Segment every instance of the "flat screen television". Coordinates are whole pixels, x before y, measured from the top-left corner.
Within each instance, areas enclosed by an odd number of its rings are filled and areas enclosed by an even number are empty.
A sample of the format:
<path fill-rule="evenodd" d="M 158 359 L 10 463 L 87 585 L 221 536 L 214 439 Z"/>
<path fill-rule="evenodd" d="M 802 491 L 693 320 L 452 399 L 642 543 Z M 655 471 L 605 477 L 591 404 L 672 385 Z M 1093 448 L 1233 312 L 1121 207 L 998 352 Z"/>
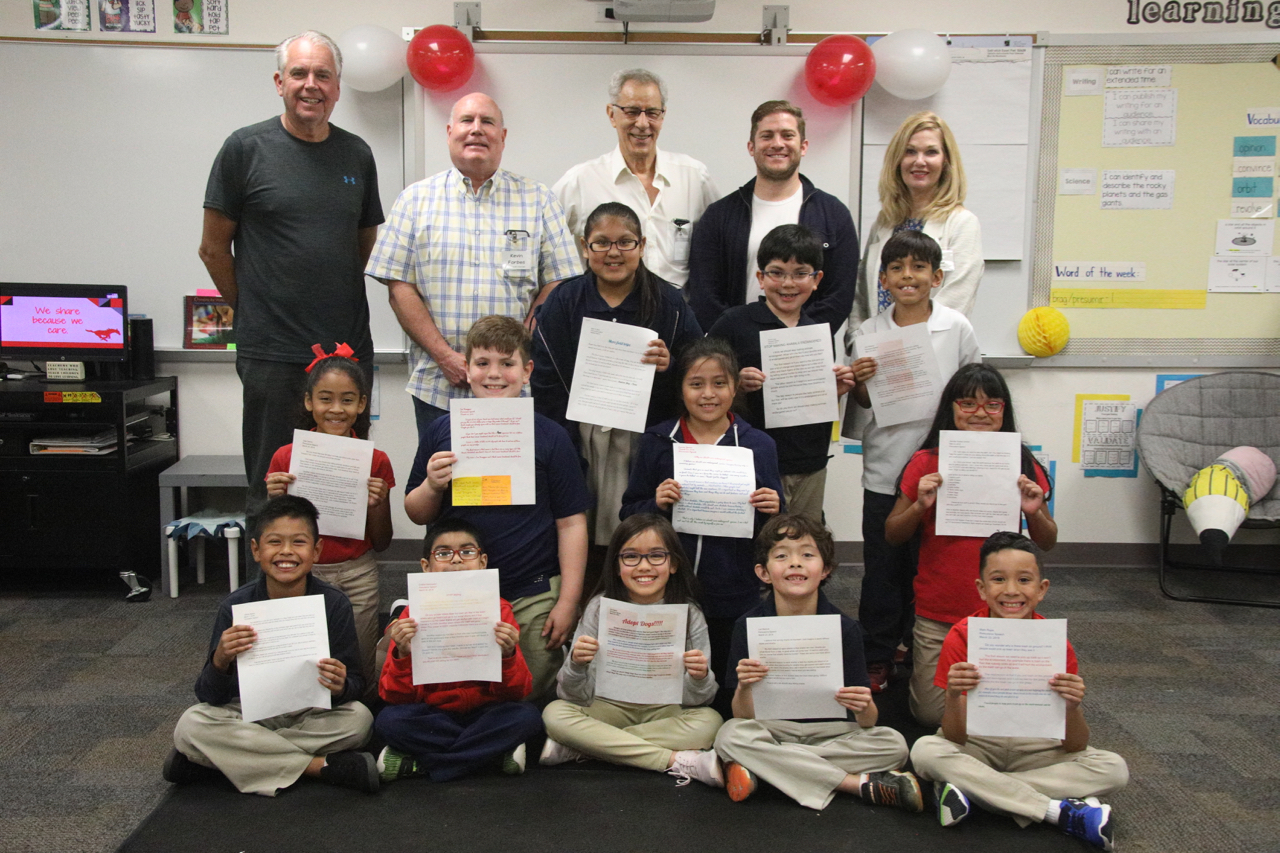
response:
<path fill-rule="evenodd" d="M 128 332 L 127 288 L 118 285 L 45 284 L 0 282 L 0 360 L 12 360 L 125 363 L 129 349 Z"/>

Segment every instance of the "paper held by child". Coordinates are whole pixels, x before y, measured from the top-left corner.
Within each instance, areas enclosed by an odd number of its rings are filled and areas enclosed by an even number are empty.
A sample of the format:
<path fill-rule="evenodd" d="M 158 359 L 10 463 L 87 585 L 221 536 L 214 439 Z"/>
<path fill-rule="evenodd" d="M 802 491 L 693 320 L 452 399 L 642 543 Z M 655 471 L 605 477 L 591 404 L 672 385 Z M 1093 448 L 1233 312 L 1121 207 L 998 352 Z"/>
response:
<path fill-rule="evenodd" d="M 640 704 L 681 704 L 683 696 L 684 661 L 688 613 L 688 604 L 638 605 L 602 597 L 600 601 L 600 662 L 597 673 L 596 695 L 618 701 Z"/>
<path fill-rule="evenodd" d="M 501 619 L 498 569 L 432 572 L 408 575 L 409 614 L 417 623 L 417 630 L 411 641 L 413 684 L 436 684 L 463 681 L 502 682 L 502 650 L 495 637 L 495 626 Z"/>
<path fill-rule="evenodd" d="M 365 538 L 369 493 L 368 483 L 373 463 L 374 443 L 370 441 L 306 430 L 295 430 L 289 470 L 297 479 L 288 486 L 287 493 L 309 499 L 319 512 L 319 531 L 321 535 L 360 540 Z"/>
<path fill-rule="evenodd" d="M 236 657 L 243 721 L 251 722 L 312 707 L 332 709 L 331 693 L 319 681 L 318 661 L 329 656 L 328 630 L 323 595 L 304 595 L 232 605 L 232 624 L 252 627 L 258 636 L 253 646 Z"/>
<path fill-rule="evenodd" d="M 642 433 L 645 429 L 656 366 L 642 361 L 650 341 L 659 337 L 655 331 L 641 327 L 583 317 L 566 416 L 568 420 Z"/>
<path fill-rule="evenodd" d="M 1067 672 L 1067 619 L 1012 619 L 969 617 L 968 660 L 977 666 L 982 681 L 969 693 L 966 708 L 967 731 L 969 735 L 1006 737 L 1032 737 L 1062 739 L 1066 732 L 1066 701 L 1049 686 L 1053 675 Z"/>
<path fill-rule="evenodd" d="M 676 531 L 698 535 L 709 535 L 750 539 L 754 534 L 754 512 L 749 499 L 756 488 L 754 454 L 750 448 L 680 443 L 673 445 L 673 478 L 680 484 L 681 498 L 674 504 L 672 522 Z"/>
<path fill-rule="evenodd" d="M 770 669 L 763 679 L 751 687 L 755 719 L 843 719 L 846 715 L 845 708 L 836 701 L 836 694 L 844 684 L 843 652 L 840 616 L 836 614 L 798 616 L 776 616 L 747 619 L 748 656 L 766 665 Z"/>

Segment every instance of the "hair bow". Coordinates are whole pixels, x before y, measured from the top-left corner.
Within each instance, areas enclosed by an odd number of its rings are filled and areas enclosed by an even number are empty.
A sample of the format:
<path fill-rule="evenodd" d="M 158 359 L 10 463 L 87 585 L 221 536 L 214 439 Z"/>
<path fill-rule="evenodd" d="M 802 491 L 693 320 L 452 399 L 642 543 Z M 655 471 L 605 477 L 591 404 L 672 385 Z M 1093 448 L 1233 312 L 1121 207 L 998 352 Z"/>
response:
<path fill-rule="evenodd" d="M 348 359 L 354 362 L 358 362 L 358 358 L 354 354 L 354 350 L 346 343 L 338 344 L 333 352 L 328 354 L 325 353 L 321 344 L 317 343 L 312 345 L 311 349 L 315 356 L 312 362 L 306 367 L 305 372 L 310 373 L 317 363 L 327 358 L 334 357 L 340 357 Z"/>

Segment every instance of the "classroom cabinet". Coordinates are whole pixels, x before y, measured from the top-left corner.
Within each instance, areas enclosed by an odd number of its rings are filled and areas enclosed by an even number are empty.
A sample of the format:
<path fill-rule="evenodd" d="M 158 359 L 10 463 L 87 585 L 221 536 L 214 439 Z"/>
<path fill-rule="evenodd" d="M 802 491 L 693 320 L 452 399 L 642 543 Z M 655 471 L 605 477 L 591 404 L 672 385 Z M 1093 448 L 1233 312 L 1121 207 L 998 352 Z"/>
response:
<path fill-rule="evenodd" d="M 159 514 L 158 474 L 178 460 L 177 419 L 177 379 L 170 376 L 152 380 L 87 382 L 78 384 L 12 380 L 0 383 L 0 579 L 19 572 L 45 580 L 53 572 L 73 583 L 78 577 L 98 584 L 127 569 L 157 580 L 161 571 L 161 551 L 156 527 Z M 114 431 L 116 449 L 100 454 L 73 452 L 31 453 L 31 442 L 54 436 L 87 438 Z"/>

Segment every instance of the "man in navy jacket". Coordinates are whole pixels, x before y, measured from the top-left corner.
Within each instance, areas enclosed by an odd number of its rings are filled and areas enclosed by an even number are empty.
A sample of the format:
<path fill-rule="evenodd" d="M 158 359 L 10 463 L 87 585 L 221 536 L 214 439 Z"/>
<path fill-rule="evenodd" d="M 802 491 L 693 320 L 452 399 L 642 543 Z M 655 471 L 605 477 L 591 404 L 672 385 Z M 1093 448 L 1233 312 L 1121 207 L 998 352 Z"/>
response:
<path fill-rule="evenodd" d="M 815 232 L 823 242 L 825 276 L 805 309 L 816 321 L 828 323 L 834 333 L 849 315 L 854 296 L 859 256 L 858 237 L 848 208 L 835 197 L 818 189 L 797 170 L 808 146 L 802 109 L 786 101 L 775 100 L 763 103 L 754 111 L 748 150 L 756 161 L 757 177 L 707 208 L 693 234 L 690 258 L 690 278 L 685 290 L 701 327 L 708 330 L 728 307 L 754 302 L 760 295 L 754 274 L 756 267 L 754 256 L 764 235 L 777 225 L 801 223 Z"/>

